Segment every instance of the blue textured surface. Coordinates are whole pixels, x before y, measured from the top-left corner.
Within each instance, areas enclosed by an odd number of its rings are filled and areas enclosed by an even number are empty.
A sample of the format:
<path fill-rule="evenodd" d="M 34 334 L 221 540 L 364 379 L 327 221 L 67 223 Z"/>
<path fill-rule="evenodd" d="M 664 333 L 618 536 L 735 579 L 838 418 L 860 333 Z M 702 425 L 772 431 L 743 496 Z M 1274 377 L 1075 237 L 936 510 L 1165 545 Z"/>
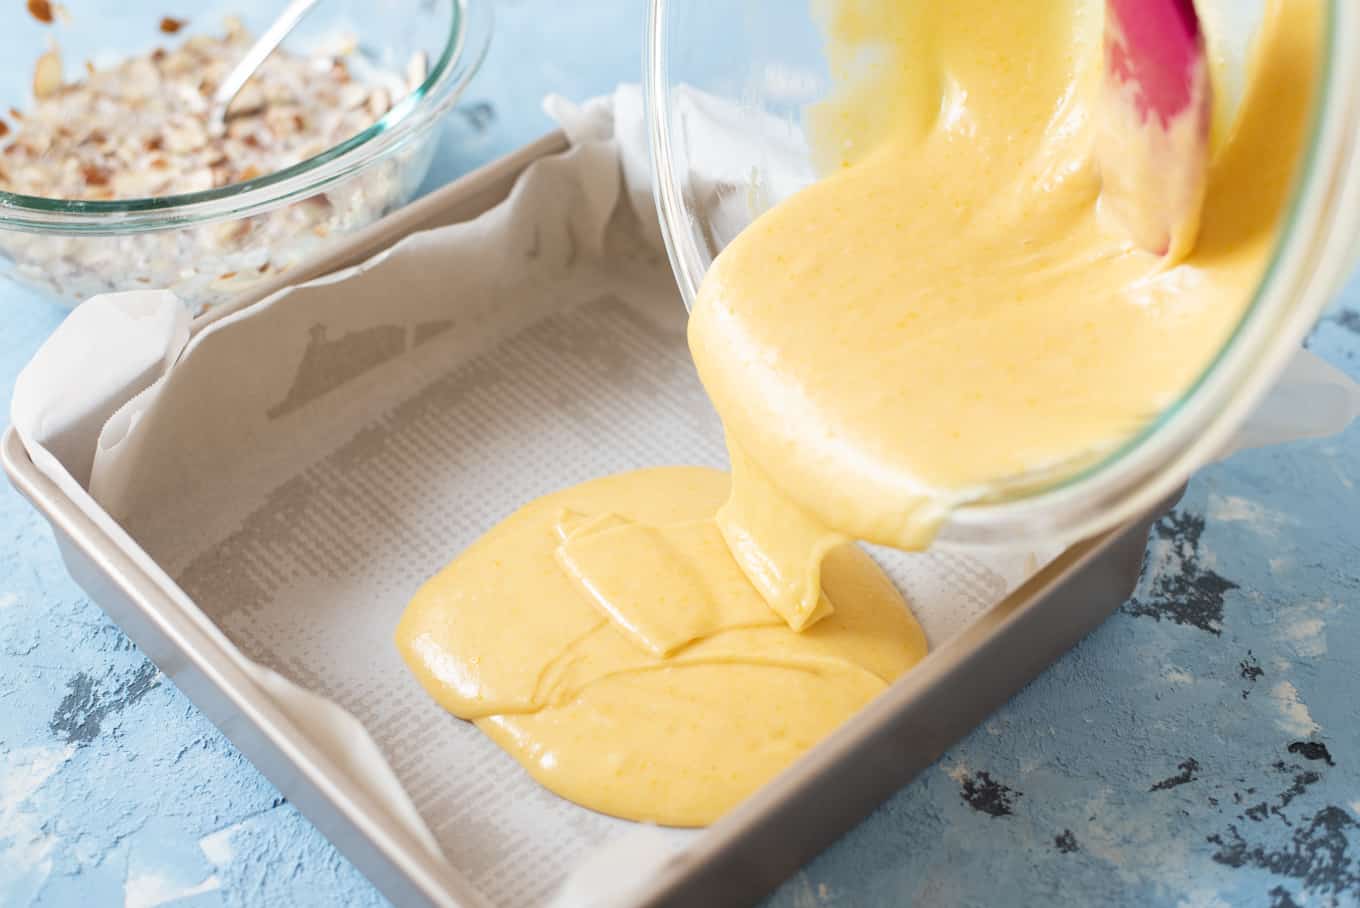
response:
<path fill-rule="evenodd" d="M 1360 489 L 1360 425 L 1342 438 L 1241 455 L 1198 476 L 1176 513 L 1158 526 L 1138 594 L 1124 610 L 772 897 L 779 907 L 1092 903 L 1124 905 L 1360 905 Z M 0 905 L 161 904 L 380 905 L 381 897 L 222 737 L 83 595 L 65 573 L 47 527 L 8 486 L 0 486 Z M 451 122 L 432 185 L 523 144 L 549 127 L 537 108 L 545 90 L 583 98 L 638 76 L 642 0 L 566 4 L 523 0 L 498 4 L 498 35 L 488 66 Z M 0 400 L 8 400 L 15 375 L 63 314 L 8 287 L 0 295 Z M 1314 351 L 1360 378 L 1360 282 L 1311 338 Z"/>

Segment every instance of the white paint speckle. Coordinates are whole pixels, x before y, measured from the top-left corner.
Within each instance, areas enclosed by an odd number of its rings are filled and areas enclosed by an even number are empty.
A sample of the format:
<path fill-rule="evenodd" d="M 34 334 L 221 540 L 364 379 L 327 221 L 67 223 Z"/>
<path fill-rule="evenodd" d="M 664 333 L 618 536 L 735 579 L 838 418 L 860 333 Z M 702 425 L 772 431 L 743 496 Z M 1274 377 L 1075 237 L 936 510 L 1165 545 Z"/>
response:
<path fill-rule="evenodd" d="M 1356 800 L 1350 804 L 1351 809 L 1358 815 L 1360 815 L 1360 800 Z"/>
<path fill-rule="evenodd" d="M 219 889 L 221 885 L 220 879 L 215 875 L 210 875 L 200 882 L 189 886 L 177 885 L 162 875 L 152 872 L 133 875 L 129 875 L 124 884 L 124 908 L 150 908 Z"/>
<path fill-rule="evenodd" d="M 1291 558 L 1279 557 L 1269 558 L 1268 564 L 1272 573 L 1277 575 L 1292 570 L 1294 566 L 1294 560 Z"/>
<path fill-rule="evenodd" d="M 198 845 L 207 860 L 215 866 L 220 867 L 228 865 L 234 857 L 235 849 L 231 840 L 240 824 L 233 824 L 199 839 Z"/>
<path fill-rule="evenodd" d="M 1275 700 L 1280 713 L 1277 724 L 1288 733 L 1297 737 L 1306 737 L 1318 731 L 1320 727 L 1313 719 L 1307 707 L 1299 699 L 1297 688 L 1290 681 L 1281 681 L 1270 690 L 1270 697 Z"/>
<path fill-rule="evenodd" d="M 53 852 L 58 838 L 44 829 L 44 813 L 28 802 L 74 753 L 74 745 L 59 746 L 22 748 L 9 751 L 0 750 L 0 833 L 7 842 L 0 852 L 0 881 L 4 881 L 11 896 L 25 893 L 36 894 L 51 873 Z"/>
<path fill-rule="evenodd" d="M 1178 903 L 1178 908 L 1232 908 L 1229 904 L 1219 897 L 1215 891 L 1200 889 L 1185 894 Z"/>
<path fill-rule="evenodd" d="M 1211 521 L 1225 523 L 1242 523 L 1259 533 L 1266 535 L 1275 535 L 1284 526 L 1298 523 L 1292 517 L 1268 509 L 1259 504 L 1248 499 L 1235 496 L 1210 495 L 1206 514 Z"/>
<path fill-rule="evenodd" d="M 1140 589 L 1147 590 L 1164 577 L 1181 575 L 1185 572 L 1187 564 L 1194 560 L 1203 569 L 1213 570 L 1218 565 L 1216 553 L 1202 540 L 1195 545 L 1188 539 L 1175 540 L 1153 536 L 1148 543 L 1145 559 L 1145 568 L 1140 583 Z"/>
<path fill-rule="evenodd" d="M 1329 597 L 1319 600 L 1286 607 L 1278 610 L 1279 619 L 1275 637 L 1285 643 L 1298 656 L 1305 659 L 1320 657 L 1327 653 L 1326 622 L 1324 616 L 1338 607 Z"/>
<path fill-rule="evenodd" d="M 1299 620 L 1285 628 L 1285 636 L 1292 640 L 1298 640 L 1315 636 L 1320 633 L 1325 626 L 1324 622 L 1318 618 L 1308 618 Z"/>
<path fill-rule="evenodd" d="M 1193 683 L 1195 679 L 1193 675 L 1182 669 L 1172 666 L 1168 666 L 1164 669 L 1163 678 L 1167 681 L 1174 684 L 1188 685 Z"/>
<path fill-rule="evenodd" d="M 25 748 L 6 753 L 0 753 L 4 772 L 0 774 L 0 813 L 17 809 L 20 803 L 32 795 L 68 760 L 75 750 L 75 745 Z"/>
<path fill-rule="evenodd" d="M 1322 656 L 1327 652 L 1327 645 L 1324 633 L 1325 623 L 1321 618 L 1305 618 L 1293 622 L 1283 627 L 1283 636 L 1291 642 L 1296 652 L 1301 656 L 1307 658 Z"/>
<path fill-rule="evenodd" d="M 970 771 L 967 766 L 961 763 L 946 767 L 946 774 L 955 782 L 962 783 L 966 778 L 970 776 Z"/>
<path fill-rule="evenodd" d="M 0 594 L 0 609 L 8 608 L 17 605 L 19 601 L 17 594 L 11 592 Z"/>

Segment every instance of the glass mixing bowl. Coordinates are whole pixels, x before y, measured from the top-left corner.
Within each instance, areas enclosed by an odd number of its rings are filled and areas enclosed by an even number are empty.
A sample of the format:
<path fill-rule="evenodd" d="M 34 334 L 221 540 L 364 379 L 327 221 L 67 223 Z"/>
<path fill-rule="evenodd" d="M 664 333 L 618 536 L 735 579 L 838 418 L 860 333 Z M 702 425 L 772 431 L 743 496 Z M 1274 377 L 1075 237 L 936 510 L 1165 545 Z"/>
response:
<path fill-rule="evenodd" d="M 352 39 L 351 63 L 400 77 L 415 56 L 427 61 L 424 79 L 369 128 L 292 166 L 219 188 L 168 196 L 112 201 L 77 201 L 0 192 L 0 274 L 68 306 L 101 292 L 151 287 L 172 289 L 196 312 L 272 279 L 334 239 L 356 231 L 410 200 L 426 173 L 439 132 L 432 128 L 458 100 L 484 58 L 492 26 L 488 0 L 325 0 L 284 40 L 283 49 L 300 53 Z M 67 83 L 80 80 L 86 60 L 103 67 L 160 47 L 173 48 L 196 34 L 222 36 L 227 17 L 236 16 L 253 36 L 267 28 L 284 5 L 278 0 L 231 0 L 199 6 L 120 0 L 69 1 L 48 25 L 14 7 L 0 36 L 0 118 L 9 121 L 10 140 L 32 96 L 35 61 L 54 42 L 60 47 Z M 158 25 L 166 16 L 188 19 L 180 32 L 166 35 Z"/>
<path fill-rule="evenodd" d="M 1200 466 L 1224 449 L 1235 430 L 1277 378 L 1354 265 L 1360 228 L 1360 6 L 1350 0 L 1330 0 L 1320 102 L 1304 165 L 1281 234 L 1263 278 L 1235 331 L 1195 383 L 1154 421 L 1099 463 L 1065 477 L 1016 477 L 973 504 L 958 509 L 940 530 L 939 542 L 970 545 L 1011 545 L 1037 536 L 1072 541 L 1107 530 L 1142 513 L 1174 492 Z M 804 110 L 829 96 L 834 86 L 825 60 L 822 36 L 810 1 L 762 0 L 703 3 L 692 0 L 651 0 L 644 78 L 656 201 L 670 258 L 686 305 L 691 305 L 706 270 L 725 245 L 759 214 L 818 177 L 804 131 Z M 1222 96 L 1237 103 L 1252 32 L 1264 14 L 1265 0 L 1199 0 L 1211 51 L 1223 70 Z"/>

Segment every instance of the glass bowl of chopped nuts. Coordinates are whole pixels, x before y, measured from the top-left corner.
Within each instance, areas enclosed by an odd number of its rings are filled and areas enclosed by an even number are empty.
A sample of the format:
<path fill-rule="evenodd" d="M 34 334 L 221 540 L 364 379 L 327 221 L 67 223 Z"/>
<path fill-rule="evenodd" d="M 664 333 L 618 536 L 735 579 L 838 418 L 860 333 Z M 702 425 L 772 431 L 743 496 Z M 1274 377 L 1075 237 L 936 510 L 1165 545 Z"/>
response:
<path fill-rule="evenodd" d="M 69 307 L 102 292 L 152 287 L 174 290 L 195 313 L 277 276 L 339 236 L 354 232 L 408 201 L 426 174 L 440 131 L 432 128 L 457 101 L 483 60 L 491 29 L 490 0 L 327 0 L 315 7 L 235 98 L 223 130 L 210 124 L 211 93 L 283 6 L 282 0 L 229 0 L 222 4 L 148 4 L 133 0 L 26 0 L 27 13 L 10 13 L 0 36 L 0 268 L 0 274 Z"/>

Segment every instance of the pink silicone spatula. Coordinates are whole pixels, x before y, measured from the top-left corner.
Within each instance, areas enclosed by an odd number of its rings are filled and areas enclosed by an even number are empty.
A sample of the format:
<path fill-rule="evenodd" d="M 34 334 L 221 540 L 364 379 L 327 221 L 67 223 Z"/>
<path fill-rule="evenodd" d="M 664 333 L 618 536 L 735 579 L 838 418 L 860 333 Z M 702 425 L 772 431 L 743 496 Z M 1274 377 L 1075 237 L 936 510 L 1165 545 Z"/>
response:
<path fill-rule="evenodd" d="M 1139 246 L 1174 263 L 1191 252 L 1197 237 L 1208 176 L 1212 95 L 1205 43 L 1193 0 L 1106 0 L 1104 85 L 1097 116 L 1098 134 L 1096 152 L 1103 179 L 1102 201 Z"/>

